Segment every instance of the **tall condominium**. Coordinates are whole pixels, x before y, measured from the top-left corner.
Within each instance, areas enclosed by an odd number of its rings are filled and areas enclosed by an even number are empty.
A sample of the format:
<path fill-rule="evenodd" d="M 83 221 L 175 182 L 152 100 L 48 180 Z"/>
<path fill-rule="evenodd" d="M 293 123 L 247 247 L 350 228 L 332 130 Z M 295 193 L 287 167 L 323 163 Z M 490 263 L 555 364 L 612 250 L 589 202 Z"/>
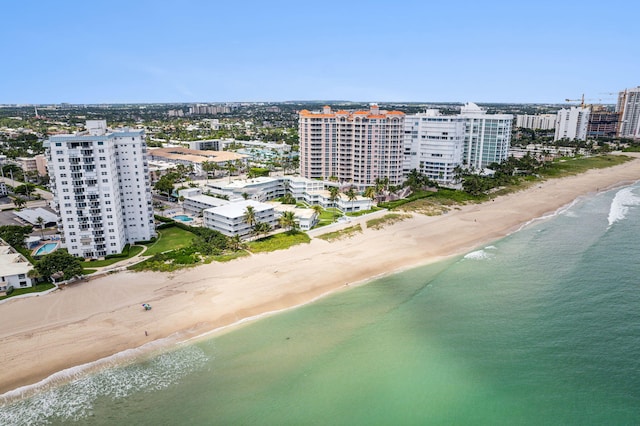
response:
<path fill-rule="evenodd" d="M 525 114 L 520 115 L 516 115 L 516 127 L 521 128 L 533 129 L 548 130 L 555 128 L 556 118 L 556 114 L 537 114 L 533 115 Z"/>
<path fill-rule="evenodd" d="M 640 86 L 619 92 L 618 100 L 616 110 L 620 115 L 620 119 L 618 131 L 618 136 L 628 138 L 640 138 Z"/>
<path fill-rule="evenodd" d="M 489 114 L 477 105 L 470 102 L 464 105 L 459 116 L 465 119 L 465 138 L 462 162 L 465 166 L 477 169 L 481 169 L 486 167 L 493 163 L 499 163 L 507 159 L 508 151 L 510 144 L 513 115 L 509 114 Z"/>
<path fill-rule="evenodd" d="M 569 109 L 560 109 L 557 114 L 554 141 L 562 139 L 575 140 L 586 140 L 590 111 L 588 108 L 578 107 L 572 107 Z"/>
<path fill-rule="evenodd" d="M 147 149 L 143 130 L 121 129 L 110 131 L 104 120 L 87 121 L 86 131 L 70 135 L 54 135 L 46 143 L 49 172 L 55 205 L 60 217 L 59 226 L 63 234 L 63 244 L 72 255 L 87 258 L 97 258 L 121 252 L 126 244 L 150 239 L 155 235 L 151 191 L 147 161 Z"/>
<path fill-rule="evenodd" d="M 300 111 L 299 116 L 300 157 L 301 175 L 307 178 L 317 178 L 326 179 L 335 177 L 344 182 L 350 182 L 361 188 L 375 184 L 376 178 L 388 178 L 391 185 L 402 184 L 403 178 L 404 112 L 380 110 L 377 105 L 372 105 L 368 111 L 349 111 L 340 110 L 334 112 L 326 105 L 321 112 Z"/>
<path fill-rule="evenodd" d="M 459 116 L 446 116 L 435 110 L 427 110 L 427 112 L 405 116 L 405 174 L 414 169 L 440 184 L 447 184 L 452 182 L 455 177 L 454 169 L 462 164 L 462 158 L 464 145 L 466 118 Z"/>

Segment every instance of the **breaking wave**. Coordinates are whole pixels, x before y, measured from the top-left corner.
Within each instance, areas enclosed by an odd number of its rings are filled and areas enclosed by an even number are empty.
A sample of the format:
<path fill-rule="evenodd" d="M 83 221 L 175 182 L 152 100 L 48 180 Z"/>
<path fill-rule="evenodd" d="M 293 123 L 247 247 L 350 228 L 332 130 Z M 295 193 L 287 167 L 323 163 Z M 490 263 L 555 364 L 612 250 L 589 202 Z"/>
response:
<path fill-rule="evenodd" d="M 5 425 L 30 424 L 48 424 L 52 422 L 63 422 L 76 421 L 92 414 L 95 401 L 101 397 L 109 397 L 115 400 L 126 398 L 137 392 L 151 392 L 166 388 L 179 381 L 185 376 L 202 368 L 209 358 L 196 346 L 189 345 L 172 352 L 163 353 L 152 358 L 145 362 L 137 362 L 129 365 L 105 369 L 96 374 L 82 376 L 63 386 L 55 387 L 22 400 L 0 407 L 0 424 Z"/>
<path fill-rule="evenodd" d="M 633 193 L 633 188 L 628 187 L 617 192 L 611 203 L 608 219 L 609 226 L 621 220 L 625 219 L 631 206 L 640 205 L 640 198 Z"/>
<path fill-rule="evenodd" d="M 489 252 L 488 250 L 496 250 L 496 246 L 488 246 L 483 249 L 474 251 L 470 252 L 472 253 L 467 253 L 464 257 L 465 259 L 476 260 L 481 260 L 490 259 L 494 257 L 495 256 L 494 254 Z"/>

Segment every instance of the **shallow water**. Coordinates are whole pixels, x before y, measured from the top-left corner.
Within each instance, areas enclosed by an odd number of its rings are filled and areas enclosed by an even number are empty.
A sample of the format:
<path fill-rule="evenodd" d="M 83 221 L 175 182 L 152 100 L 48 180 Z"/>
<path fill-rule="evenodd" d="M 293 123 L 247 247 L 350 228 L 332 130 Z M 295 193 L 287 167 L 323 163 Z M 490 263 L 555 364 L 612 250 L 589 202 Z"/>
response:
<path fill-rule="evenodd" d="M 318 302 L 252 323 L 225 334 L 126 366 L 114 367 L 0 409 L 0 424 L 48 423 L 111 424 L 490 424 L 634 424 L 640 423 L 640 301 L 638 238 L 640 234 L 640 189 L 637 185 L 584 199 L 554 217 L 536 222 L 503 240 L 459 258 L 403 272 L 330 296 Z"/>

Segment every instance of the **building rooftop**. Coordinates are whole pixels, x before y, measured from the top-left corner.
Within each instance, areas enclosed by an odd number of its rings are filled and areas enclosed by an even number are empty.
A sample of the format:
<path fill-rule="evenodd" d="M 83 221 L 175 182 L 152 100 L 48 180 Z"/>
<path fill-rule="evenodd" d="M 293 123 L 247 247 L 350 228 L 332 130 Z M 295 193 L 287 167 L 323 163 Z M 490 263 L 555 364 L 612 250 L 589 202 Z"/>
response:
<path fill-rule="evenodd" d="M 231 203 L 217 207 L 210 208 L 205 210 L 205 212 L 210 212 L 224 216 L 230 218 L 238 218 L 244 216 L 248 206 L 252 206 L 256 213 L 266 211 L 274 208 L 272 204 L 263 203 L 251 200 L 244 200 L 240 201 Z"/>
<path fill-rule="evenodd" d="M 28 222 L 33 225 L 38 225 L 37 221 L 39 216 L 44 220 L 43 224 L 52 223 L 56 223 L 58 220 L 58 216 L 55 214 L 43 208 L 39 207 L 34 209 L 23 209 L 19 211 L 14 211 L 15 215 Z"/>
<path fill-rule="evenodd" d="M 0 240 L 0 276 L 9 276 L 21 274 L 27 274 L 34 266 L 24 258 L 21 254 L 17 253 L 12 249 L 2 240 Z"/>

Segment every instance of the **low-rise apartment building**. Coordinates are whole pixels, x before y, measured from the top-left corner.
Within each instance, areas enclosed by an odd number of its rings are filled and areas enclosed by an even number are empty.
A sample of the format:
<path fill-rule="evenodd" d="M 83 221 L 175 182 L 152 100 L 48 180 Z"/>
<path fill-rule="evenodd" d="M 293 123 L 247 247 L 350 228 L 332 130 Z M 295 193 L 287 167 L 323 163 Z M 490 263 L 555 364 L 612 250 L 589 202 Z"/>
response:
<path fill-rule="evenodd" d="M 32 281 L 28 274 L 33 269 L 33 265 L 21 254 L 7 244 L 4 240 L 0 239 L 0 291 L 6 291 L 10 285 L 14 288 L 23 288 L 32 286 Z"/>
<path fill-rule="evenodd" d="M 247 207 L 252 207 L 255 213 L 255 222 L 268 223 L 273 229 L 278 223 L 273 204 L 263 203 L 251 200 L 243 200 L 203 210 L 203 222 L 205 227 L 216 230 L 225 235 L 231 237 L 235 236 L 246 237 L 252 234 L 252 228 L 250 224 L 246 222 L 245 217 L 247 211 Z"/>

